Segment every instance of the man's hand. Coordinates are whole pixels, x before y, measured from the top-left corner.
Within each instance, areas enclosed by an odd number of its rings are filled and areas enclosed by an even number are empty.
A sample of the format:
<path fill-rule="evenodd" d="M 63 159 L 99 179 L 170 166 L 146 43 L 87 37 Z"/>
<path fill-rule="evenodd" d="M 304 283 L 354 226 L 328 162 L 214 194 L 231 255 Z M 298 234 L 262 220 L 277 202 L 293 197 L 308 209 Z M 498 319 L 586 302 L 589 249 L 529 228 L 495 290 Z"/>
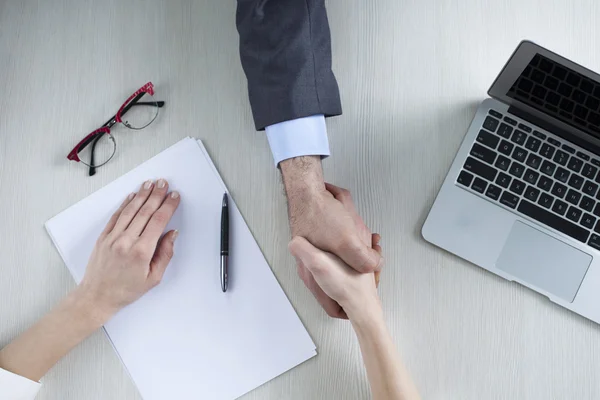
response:
<path fill-rule="evenodd" d="M 314 246 L 321 250 L 334 254 L 355 270 L 363 273 L 374 272 L 381 267 L 382 259 L 378 252 L 372 249 L 371 233 L 357 213 L 348 191 L 329 184 L 324 184 L 320 158 L 315 156 L 308 156 L 286 160 L 280 163 L 288 200 L 290 224 L 292 235 L 305 238 Z M 313 276 L 300 261 L 298 265 L 299 275 L 329 315 L 338 318 L 348 318 L 340 305 L 325 294 L 315 281 Z"/>

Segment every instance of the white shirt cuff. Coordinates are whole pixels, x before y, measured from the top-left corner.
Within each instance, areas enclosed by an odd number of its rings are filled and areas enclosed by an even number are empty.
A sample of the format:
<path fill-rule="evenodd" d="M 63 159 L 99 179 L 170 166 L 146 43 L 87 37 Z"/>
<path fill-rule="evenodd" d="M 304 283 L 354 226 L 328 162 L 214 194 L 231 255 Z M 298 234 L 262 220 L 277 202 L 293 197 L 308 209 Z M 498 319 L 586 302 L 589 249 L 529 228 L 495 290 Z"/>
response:
<path fill-rule="evenodd" d="M 36 396 L 41 386 L 40 382 L 35 382 L 26 378 L 8 371 L 0 368 L 0 399 L 21 400 L 33 400 Z"/>
<path fill-rule="evenodd" d="M 281 161 L 300 156 L 317 155 L 324 157 L 330 156 L 330 152 L 324 115 L 316 115 L 283 122 L 265 127 L 267 136 L 272 152 L 276 167 Z"/>

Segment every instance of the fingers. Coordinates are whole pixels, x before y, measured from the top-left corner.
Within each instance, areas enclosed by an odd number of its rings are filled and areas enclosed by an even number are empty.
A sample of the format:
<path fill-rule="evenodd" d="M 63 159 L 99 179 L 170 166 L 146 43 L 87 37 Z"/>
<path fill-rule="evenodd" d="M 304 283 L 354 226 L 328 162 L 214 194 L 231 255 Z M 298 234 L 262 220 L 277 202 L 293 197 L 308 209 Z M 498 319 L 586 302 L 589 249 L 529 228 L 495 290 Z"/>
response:
<path fill-rule="evenodd" d="M 382 249 L 379 243 L 382 237 L 378 234 L 373 234 L 372 237 L 372 248 L 376 251 L 381 255 L 382 255 Z M 376 287 L 379 287 L 380 280 L 381 270 L 377 270 L 374 274 L 375 281 L 376 285 Z"/>
<path fill-rule="evenodd" d="M 174 254 L 174 244 L 179 232 L 172 229 L 159 240 L 153 257 L 150 263 L 150 276 L 152 281 L 157 284 L 161 281 L 166 269 Z"/>
<path fill-rule="evenodd" d="M 124 201 L 120 206 L 117 211 L 113 214 L 103 231 L 101 236 L 105 236 L 107 235 L 112 231 L 116 224 L 121 214 L 121 213 L 124 209 L 130 202 L 135 196 L 135 193 L 131 193 Z"/>
<path fill-rule="evenodd" d="M 355 270 L 362 273 L 366 273 L 373 272 L 380 269 L 382 265 L 382 257 L 376 250 L 367 245 L 355 234 L 352 234 L 337 244 L 334 253 Z"/>
<path fill-rule="evenodd" d="M 180 196 L 177 191 L 173 191 L 165 198 L 162 204 L 152 215 L 150 219 L 147 223 L 141 234 L 141 239 L 150 243 L 155 244 L 159 239 L 174 214 L 180 203 Z M 135 219 L 132 226 L 136 223 Z M 139 216 L 142 210 L 140 210 Z M 148 202 L 150 202 L 149 198 Z"/>
<path fill-rule="evenodd" d="M 168 185 L 167 181 L 163 179 L 159 179 L 153 186 L 153 188 L 147 199 L 137 212 L 126 229 L 128 236 L 137 237 L 141 235 L 144 229 L 157 210 L 160 208 L 167 194 L 168 189 Z"/>
<path fill-rule="evenodd" d="M 149 181 L 144 182 L 138 192 L 125 208 L 122 211 L 112 231 L 113 234 L 118 234 L 125 231 L 137 213 L 144 204 L 150 195 L 155 184 L 151 180 L 147 180 Z"/>
<path fill-rule="evenodd" d="M 333 318 L 344 319 L 349 319 L 342 307 L 335 301 L 328 296 L 320 287 L 315 280 L 313 276 L 300 259 L 297 259 L 299 276 L 318 302 L 329 316 Z"/>

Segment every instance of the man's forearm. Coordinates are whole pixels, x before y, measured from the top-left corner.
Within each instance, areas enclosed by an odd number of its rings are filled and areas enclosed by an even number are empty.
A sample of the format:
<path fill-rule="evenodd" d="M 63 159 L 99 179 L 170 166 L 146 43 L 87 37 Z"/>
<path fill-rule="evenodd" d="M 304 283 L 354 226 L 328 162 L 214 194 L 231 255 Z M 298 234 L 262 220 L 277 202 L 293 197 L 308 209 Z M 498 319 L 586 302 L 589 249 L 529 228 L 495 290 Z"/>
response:
<path fill-rule="evenodd" d="M 95 308 L 93 303 L 79 287 L 70 294 L 46 316 L 4 348 L 0 350 L 0 367 L 19 375 L 38 382 L 53 365 L 73 348 L 104 324 L 109 317 Z"/>
<path fill-rule="evenodd" d="M 406 369 L 400 360 L 397 351 L 384 321 L 383 314 L 378 300 L 371 304 L 367 303 L 361 305 L 362 310 L 354 312 L 350 311 L 348 314 L 358 338 L 374 400 L 411 400 L 420 398 L 417 390 Z"/>
<path fill-rule="evenodd" d="M 307 193 L 309 194 L 314 191 L 324 191 L 325 187 L 320 156 L 301 156 L 282 161 L 280 164 L 284 184 L 288 198 L 291 196 L 298 196 Z"/>

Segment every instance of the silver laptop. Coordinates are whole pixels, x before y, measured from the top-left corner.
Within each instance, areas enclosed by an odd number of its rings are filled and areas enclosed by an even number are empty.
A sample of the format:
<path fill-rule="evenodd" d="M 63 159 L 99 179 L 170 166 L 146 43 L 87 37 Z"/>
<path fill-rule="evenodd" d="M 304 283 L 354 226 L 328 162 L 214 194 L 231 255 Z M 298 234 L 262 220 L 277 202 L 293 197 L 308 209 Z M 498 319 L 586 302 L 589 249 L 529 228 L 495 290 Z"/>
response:
<path fill-rule="evenodd" d="M 589 70 L 531 42 L 524 41 L 518 47 L 489 90 L 489 98 L 480 105 L 425 223 L 421 233 L 427 241 L 506 279 L 517 282 L 547 297 L 552 301 L 600 324 L 600 75 Z"/>

